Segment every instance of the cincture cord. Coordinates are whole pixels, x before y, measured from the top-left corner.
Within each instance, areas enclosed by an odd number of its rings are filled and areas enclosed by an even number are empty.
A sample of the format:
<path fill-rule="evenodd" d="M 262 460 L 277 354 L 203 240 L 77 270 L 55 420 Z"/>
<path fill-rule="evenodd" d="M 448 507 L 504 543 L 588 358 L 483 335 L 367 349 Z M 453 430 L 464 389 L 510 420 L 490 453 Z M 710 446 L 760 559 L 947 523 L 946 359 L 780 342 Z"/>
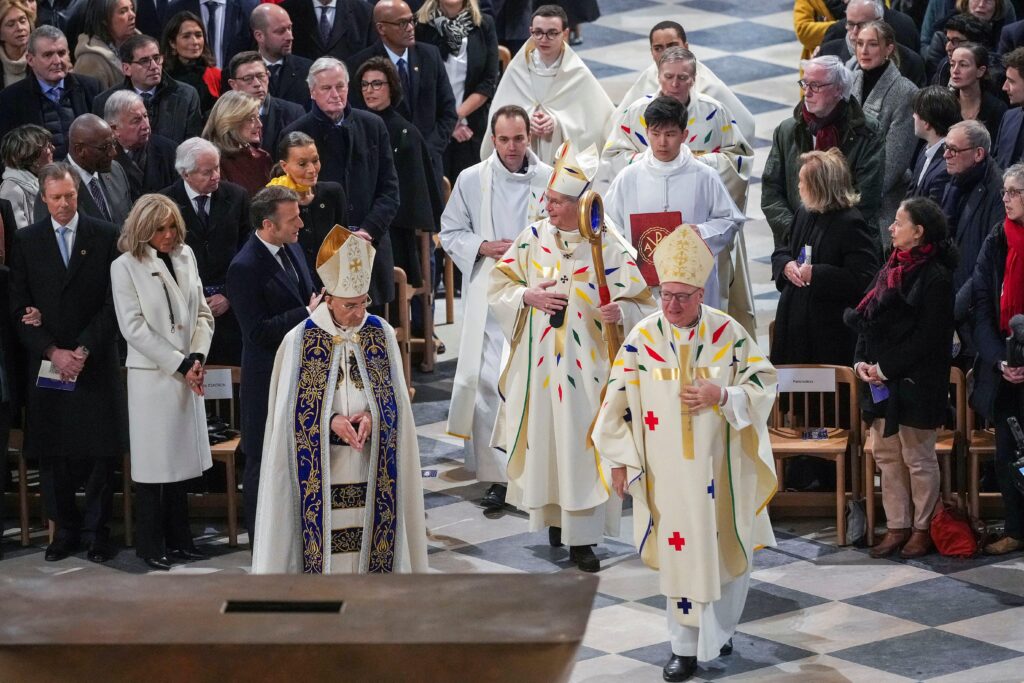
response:
<path fill-rule="evenodd" d="M 166 284 L 162 279 L 159 273 L 155 272 L 150 275 L 161 279 L 161 284 L 168 307 L 172 333 L 175 331 L 176 325 L 173 309 L 173 307 Z"/>

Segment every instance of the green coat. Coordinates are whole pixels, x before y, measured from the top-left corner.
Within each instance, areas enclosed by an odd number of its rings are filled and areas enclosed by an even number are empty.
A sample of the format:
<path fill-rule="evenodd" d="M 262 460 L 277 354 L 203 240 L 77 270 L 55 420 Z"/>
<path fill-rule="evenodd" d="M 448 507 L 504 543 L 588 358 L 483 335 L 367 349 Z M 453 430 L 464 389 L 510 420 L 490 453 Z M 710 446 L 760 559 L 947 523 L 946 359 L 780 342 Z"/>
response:
<path fill-rule="evenodd" d="M 795 107 L 793 117 L 785 120 L 775 129 L 772 147 L 763 172 L 761 206 L 773 233 L 776 247 L 785 243 L 796 211 L 801 202 L 798 191 L 798 176 L 801 154 L 813 150 L 813 141 L 809 130 L 802 118 L 802 102 Z M 865 220 L 874 225 L 881 203 L 885 165 L 885 141 L 875 119 L 865 115 L 860 105 L 851 97 L 847 102 L 847 116 L 839 122 L 839 148 L 844 154 L 851 169 L 854 185 L 862 197 L 858 207 Z"/>

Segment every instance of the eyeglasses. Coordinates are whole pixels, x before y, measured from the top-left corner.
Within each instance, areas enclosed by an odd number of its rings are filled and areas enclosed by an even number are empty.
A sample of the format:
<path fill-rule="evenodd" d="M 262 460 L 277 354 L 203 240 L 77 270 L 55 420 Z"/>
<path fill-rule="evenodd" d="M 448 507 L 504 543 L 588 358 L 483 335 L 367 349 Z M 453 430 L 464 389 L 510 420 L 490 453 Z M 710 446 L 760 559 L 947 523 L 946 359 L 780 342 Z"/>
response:
<path fill-rule="evenodd" d="M 978 149 L 978 147 L 973 147 L 959 148 L 953 147 L 947 144 L 944 150 L 944 155 L 955 156 L 963 152 Z"/>
<path fill-rule="evenodd" d="M 251 74 L 246 76 L 240 77 L 236 79 L 250 86 L 254 81 L 265 82 L 269 81 L 269 74 L 265 71 Z"/>
<path fill-rule="evenodd" d="M 395 21 L 383 21 L 379 22 L 382 23 L 398 27 L 402 29 L 408 29 L 413 27 L 416 23 L 415 17 L 407 17 L 409 18 L 402 19 Z"/>
<path fill-rule="evenodd" d="M 372 91 L 378 91 L 382 89 L 388 82 L 381 80 L 374 80 L 372 81 L 361 81 L 360 86 L 363 91 L 371 90 Z"/>
<path fill-rule="evenodd" d="M 947 36 L 945 39 L 946 43 L 956 47 L 965 42 L 966 42 L 966 38 L 956 37 L 951 37 Z"/>
<path fill-rule="evenodd" d="M 797 82 L 798 84 L 803 90 L 818 94 L 828 87 L 834 85 L 834 82 L 814 83 L 802 79 Z"/>
<path fill-rule="evenodd" d="M 1011 199 L 1016 199 L 1024 195 L 1024 189 L 1004 188 L 1002 191 L 1002 195 L 1004 198 L 1007 197 Z"/>
<path fill-rule="evenodd" d="M 244 120 L 245 123 L 254 124 L 262 124 L 261 120 L 258 113 L 251 115 Z"/>
<path fill-rule="evenodd" d="M 112 140 L 102 145 L 98 145 L 86 143 L 83 143 L 87 146 L 102 152 L 108 152 L 116 149 L 116 142 Z"/>
<path fill-rule="evenodd" d="M 850 31 L 859 30 L 872 21 L 877 21 L 873 19 L 873 20 L 858 22 L 846 21 L 846 28 Z"/>
<path fill-rule="evenodd" d="M 679 305 L 684 305 L 690 301 L 693 297 L 703 291 L 698 289 L 689 293 L 684 293 L 672 294 L 662 291 L 660 295 L 663 303 L 667 304 L 673 302 Z"/>
<path fill-rule="evenodd" d="M 346 303 L 340 304 L 341 308 L 346 311 L 350 311 L 358 309 L 364 309 L 368 307 L 372 304 L 372 300 L 368 295 L 363 302 L 359 303 Z"/>
<path fill-rule="evenodd" d="M 553 30 L 543 31 L 538 29 L 530 30 L 530 35 L 536 40 L 546 39 L 552 41 L 557 39 L 562 35 L 563 31 Z"/>
<path fill-rule="evenodd" d="M 158 54 L 153 56 L 145 57 L 136 60 L 132 63 L 140 66 L 144 68 L 148 68 L 154 65 L 162 65 L 164 58 L 162 54 Z"/>

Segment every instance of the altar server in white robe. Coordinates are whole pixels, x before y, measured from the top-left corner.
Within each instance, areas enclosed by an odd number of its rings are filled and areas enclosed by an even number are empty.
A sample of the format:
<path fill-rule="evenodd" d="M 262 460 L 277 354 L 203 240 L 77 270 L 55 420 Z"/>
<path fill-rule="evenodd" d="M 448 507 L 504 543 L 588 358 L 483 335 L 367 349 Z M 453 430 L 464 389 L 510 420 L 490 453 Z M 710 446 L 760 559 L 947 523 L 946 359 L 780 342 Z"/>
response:
<path fill-rule="evenodd" d="M 631 104 L 622 116 L 610 126 L 596 186 L 605 188 L 624 167 L 641 157 L 648 147 L 645 113 L 650 101 L 661 95 L 670 96 L 682 103 L 688 112 L 687 130 L 684 143 L 697 160 L 715 169 L 736 205 L 742 210 L 746 207 L 748 185 L 754 157 L 754 151 L 743 137 L 726 106 L 709 96 L 696 92 L 693 87 L 696 77 L 697 60 L 693 53 L 682 47 L 670 47 L 663 51 L 658 61 L 659 88 L 657 92 L 643 96 Z M 755 334 L 755 312 L 743 232 L 739 230 L 732 245 L 718 254 L 717 271 L 719 282 L 720 307 L 740 322 L 750 333 Z"/>
<path fill-rule="evenodd" d="M 366 312 L 374 252 L 370 242 L 336 225 L 321 244 L 316 263 L 327 294 L 321 304 L 285 337 L 277 353 L 270 386 L 268 417 L 259 490 L 252 573 L 367 573 L 426 572 L 427 566 L 423 495 L 416 431 L 394 330 L 385 320 Z"/>
<path fill-rule="evenodd" d="M 611 302 L 601 305 L 591 246 L 578 231 L 578 201 L 597 169 L 598 157 L 594 146 L 576 156 L 568 143 L 560 151 L 546 195 L 548 217 L 528 226 L 513 241 L 513 245 L 491 270 L 488 296 L 492 312 L 510 343 L 510 356 L 498 384 L 503 403 L 492 443 L 508 453 L 508 502 L 529 513 L 531 531 L 549 527 L 549 541 L 553 546 L 570 545 L 570 558 L 582 571 L 597 572 L 601 566 L 591 547 L 599 542 L 603 532 L 617 536 L 622 504 L 617 497 L 609 501 L 609 490 L 598 452 L 587 442 L 611 365 L 602 334 L 604 325 L 622 325 L 625 330 L 656 308 L 625 241 L 613 231 L 604 235 L 602 253 Z"/>
<path fill-rule="evenodd" d="M 604 202 L 606 217 L 624 233 L 629 234 L 638 252 L 638 259 L 649 278 L 648 283 L 655 286 L 657 278 L 651 263 L 654 250 L 659 240 L 679 224 L 694 225 L 715 256 L 730 247 L 737 232 L 746 218 L 736 206 L 715 170 L 697 160 L 683 142 L 686 134 L 687 111 L 679 101 L 671 97 L 663 96 L 652 100 L 645 113 L 650 148 L 637 160 L 622 170 L 612 183 Z M 705 288 L 704 300 L 712 307 L 720 308 L 720 285 L 716 266 L 711 269 Z M 679 214 L 666 216 L 659 218 L 658 214 Z"/>
<path fill-rule="evenodd" d="M 777 391 L 776 372 L 747 331 L 728 315 L 702 304 L 702 287 L 715 261 L 710 251 L 694 230 L 683 226 L 661 241 L 653 257 L 661 280 L 661 310 L 640 322 L 627 336 L 615 360 L 604 401 L 594 429 L 594 440 L 604 460 L 612 464 L 611 481 L 616 494 L 633 496 L 634 537 L 643 564 L 658 571 L 661 591 L 666 597 L 667 622 L 672 654 L 663 672 L 666 681 L 683 681 L 693 676 L 698 664 L 732 652 L 732 637 L 744 607 L 755 549 L 775 543 L 766 507 L 777 487 L 767 422 Z"/>
<path fill-rule="evenodd" d="M 485 509 L 500 509 L 505 503 L 507 475 L 505 454 L 489 445 L 500 404 L 497 385 L 504 340 L 500 325 L 488 309 L 487 290 L 490 273 L 496 262 L 512 245 L 512 239 L 526 226 L 544 217 L 544 194 L 552 169 L 530 150 L 530 117 L 524 109 L 516 105 L 507 105 L 492 113 L 492 139 L 495 150 L 489 158 L 463 171 L 458 177 L 441 219 L 440 239 L 445 252 L 451 256 L 464 277 L 462 330 L 447 427 L 448 433 L 463 439 L 466 468 L 480 481 L 491 484 L 482 501 Z"/>
<path fill-rule="evenodd" d="M 618 119 L 632 103 L 644 95 L 655 92 L 659 88 L 658 73 L 658 61 L 662 52 L 671 47 L 681 47 L 689 49 L 684 28 L 678 22 L 667 20 L 656 24 L 649 33 L 649 41 L 653 63 L 644 70 L 627 92 L 616 109 L 613 119 Z M 703 63 L 698 61 L 696 71 L 695 91 L 709 96 L 725 105 L 732 114 L 740 132 L 748 142 L 753 142 L 755 133 L 755 124 L 754 117 L 727 85 Z"/>
<path fill-rule="evenodd" d="M 509 104 L 520 105 L 531 114 L 531 148 L 545 164 L 552 162 L 563 141 L 571 141 L 576 149 L 581 150 L 594 144 L 599 151 L 604 147 L 607 126 L 614 110 L 614 105 L 596 78 L 578 55 L 568 45 L 568 19 L 564 10 L 556 5 L 543 5 L 536 10 L 531 21 L 531 37 L 515 56 L 502 76 L 491 103 L 492 111 Z M 489 158 L 493 150 L 489 129 L 481 147 L 481 159 Z"/>

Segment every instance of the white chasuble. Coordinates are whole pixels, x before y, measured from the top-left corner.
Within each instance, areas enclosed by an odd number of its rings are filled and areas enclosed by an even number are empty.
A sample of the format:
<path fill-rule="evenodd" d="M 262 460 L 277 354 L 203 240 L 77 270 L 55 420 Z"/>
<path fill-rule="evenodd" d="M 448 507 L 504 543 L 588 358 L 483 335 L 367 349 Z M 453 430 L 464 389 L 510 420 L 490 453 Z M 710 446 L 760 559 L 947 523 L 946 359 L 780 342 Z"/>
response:
<path fill-rule="evenodd" d="M 775 543 L 766 508 L 777 487 L 774 465 L 766 424 L 776 395 L 776 373 L 747 332 L 726 314 L 702 305 L 699 323 L 691 328 L 676 328 L 659 312 L 645 319 L 628 335 L 614 363 L 605 398 L 594 431 L 594 441 L 607 464 L 626 467 L 628 489 L 633 498 L 634 535 L 642 562 L 658 571 L 661 590 L 675 607 L 674 617 L 682 626 L 701 627 L 704 612 L 722 597 L 723 587 L 749 574 L 754 550 Z M 700 377 L 727 389 L 726 405 L 691 413 L 679 400 L 682 387 L 692 384 Z M 704 662 L 715 657 L 710 644 L 696 655 Z"/>
<path fill-rule="evenodd" d="M 564 45 L 560 63 L 555 67 L 543 67 L 533 55 L 536 49 L 531 38 L 514 57 L 503 74 L 490 105 L 492 112 L 506 105 L 517 105 L 523 107 L 529 115 L 540 109 L 554 118 L 555 128 L 549 140 L 533 134 L 531 141 L 532 149 L 544 163 L 553 163 L 556 152 L 564 141 L 571 140 L 576 150 L 583 150 L 593 144 L 600 150 L 604 146 L 606 129 L 615 107 L 603 88 L 582 60 L 568 45 Z M 493 132 L 489 125 L 481 146 L 481 159 L 489 158 L 494 148 L 491 139 Z"/>
<path fill-rule="evenodd" d="M 599 309 L 600 301 L 589 243 L 577 232 L 558 230 L 546 219 L 530 226 L 517 236 L 512 247 L 491 271 L 488 296 L 492 311 L 510 344 L 510 356 L 498 384 L 503 401 L 492 442 L 508 455 L 509 501 L 529 513 L 535 529 L 551 518 L 550 505 L 569 512 L 590 511 L 608 500 L 607 474 L 603 471 L 600 456 L 588 439 L 610 368 Z M 609 231 L 603 242 L 603 258 L 611 300 L 620 304 L 625 330 L 654 309 L 654 302 L 621 236 Z M 569 296 L 561 327 L 553 327 L 551 317 L 523 303 L 525 290 L 549 279 L 557 282 L 550 290 Z M 563 542 L 574 544 L 563 532 Z"/>
<path fill-rule="evenodd" d="M 269 406 L 260 481 L 252 573 L 366 573 L 425 572 L 427 568 L 423 492 L 415 427 L 394 330 L 382 319 L 367 314 L 359 328 L 336 328 L 326 304 L 320 305 L 307 320 L 289 331 L 278 350 L 270 385 Z M 333 414 L 349 416 L 366 410 L 371 417 L 370 435 L 362 449 L 352 449 L 329 430 Z"/>

